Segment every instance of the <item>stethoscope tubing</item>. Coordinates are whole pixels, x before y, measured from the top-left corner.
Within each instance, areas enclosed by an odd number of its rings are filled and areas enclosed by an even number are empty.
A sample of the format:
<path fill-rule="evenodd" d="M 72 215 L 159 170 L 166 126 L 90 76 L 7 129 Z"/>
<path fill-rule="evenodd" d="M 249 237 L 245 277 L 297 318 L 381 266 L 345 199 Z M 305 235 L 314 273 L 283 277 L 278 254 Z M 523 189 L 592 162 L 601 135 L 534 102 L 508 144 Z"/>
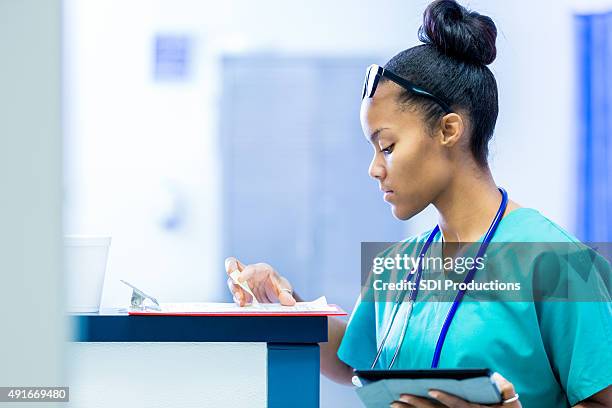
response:
<path fill-rule="evenodd" d="M 442 348 L 451 323 L 455 315 L 460 303 L 465 295 L 466 289 L 460 289 L 457 294 L 446 317 L 438 339 L 431 364 L 431 368 L 437 368 L 441 354 Z M 476 256 L 477 259 L 483 257 L 498 227 L 507 207 L 508 197 L 507 193 L 503 188 L 498 187 L 502 195 L 502 201 L 492 223 L 491 224 L 485 236 Z M 476 268 L 474 267 L 470 269 L 463 283 L 467 283 L 472 281 L 476 272 Z"/>
<path fill-rule="evenodd" d="M 396 297 L 389 322 L 389 323 L 385 331 L 385 334 L 377 351 L 377 353 L 371 367 L 373 370 L 381 355 L 390 332 L 401 304 L 406 295 L 406 291 L 400 291 Z M 436 226 L 429 235 L 427 240 L 420 252 L 419 257 L 423 256 L 427 252 L 439 230 L 439 226 L 437 224 Z M 407 278 L 405 278 L 405 282 L 410 282 L 413 276 L 419 276 L 419 282 L 422 271 L 422 264 L 420 261 L 419 263 L 416 274 L 409 273 Z M 416 294 L 413 296 L 411 291 L 410 301 L 416 298 Z M 397 349 L 393 359 L 394 361 L 397 354 Z M 418 291 L 418 288 L 414 289 Z"/>
<path fill-rule="evenodd" d="M 465 294 L 466 290 L 462 288 L 457 294 L 446 317 L 436 344 L 432 361 L 431 368 L 437 368 L 441 354 L 442 348 L 452 321 L 455 315 L 459 305 Z M 507 207 L 508 199 L 507 193 L 504 188 L 498 187 L 501 194 L 502 198 L 499 208 L 483 239 L 476 257 L 478 258 L 483 257 L 495 233 Z M 401 291 L 396 297 L 388 325 L 371 367 L 372 370 L 379 360 L 402 302 L 406 295 L 406 291 Z M 416 274 L 409 274 L 405 281 L 409 283 L 414 275 L 415 277 L 415 289 L 410 292 L 411 309 L 417 296 L 422 272 L 422 262 L 419 262 Z M 429 235 L 427 240 L 420 252 L 419 257 L 423 257 L 427 252 L 440 229 L 437 224 Z M 408 327 L 404 327 L 401 334 L 392 359 L 388 367 L 391 368 L 395 362 L 404 339 L 405 331 Z M 466 283 L 473 281 L 476 270 L 475 266 L 470 269 L 463 282 Z M 407 312 L 411 314 L 412 310 Z"/>

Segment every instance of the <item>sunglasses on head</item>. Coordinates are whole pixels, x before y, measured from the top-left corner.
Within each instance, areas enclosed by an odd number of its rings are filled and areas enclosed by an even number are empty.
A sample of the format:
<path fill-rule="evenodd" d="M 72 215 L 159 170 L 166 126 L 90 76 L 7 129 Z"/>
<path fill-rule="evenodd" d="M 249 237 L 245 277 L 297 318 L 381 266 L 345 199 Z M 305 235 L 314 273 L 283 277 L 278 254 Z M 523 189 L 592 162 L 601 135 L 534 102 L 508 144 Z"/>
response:
<path fill-rule="evenodd" d="M 435 102 L 447 113 L 453 113 L 449 106 L 442 100 L 429 92 L 421 88 L 416 86 L 409 81 L 378 65 L 374 64 L 369 66 L 367 70 L 363 88 L 362 100 L 367 97 L 372 98 L 373 97 L 379 82 L 382 77 L 386 78 L 401 86 L 407 90 L 416 94 L 429 98 Z"/>

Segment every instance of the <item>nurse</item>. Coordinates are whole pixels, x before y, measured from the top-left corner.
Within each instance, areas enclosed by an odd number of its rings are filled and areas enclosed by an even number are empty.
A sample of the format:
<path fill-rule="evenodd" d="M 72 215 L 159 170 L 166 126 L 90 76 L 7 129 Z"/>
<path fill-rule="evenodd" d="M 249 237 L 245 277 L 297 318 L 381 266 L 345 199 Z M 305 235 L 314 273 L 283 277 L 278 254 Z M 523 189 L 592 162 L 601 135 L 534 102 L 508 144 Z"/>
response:
<path fill-rule="evenodd" d="M 438 227 L 400 243 L 399 248 L 408 252 L 427 243 L 462 243 L 558 242 L 581 246 L 576 239 L 536 210 L 522 207 L 511 199 L 496 185 L 488 165 L 488 144 L 492 136 L 498 112 L 497 82 L 487 66 L 496 58 L 496 27 L 490 18 L 466 9 L 452 0 L 437 0 L 427 7 L 418 37 L 424 44 L 402 51 L 381 67 L 373 65 L 367 71 L 361 107 L 361 121 L 364 134 L 375 150 L 368 172 L 377 181 L 395 217 L 406 221 L 432 204 L 439 213 Z M 352 369 L 397 369 L 486 367 L 496 371 L 505 407 L 612 407 L 612 305 L 608 302 L 458 302 L 440 349 L 438 343 L 453 303 L 415 301 L 410 314 L 405 301 L 400 305 L 396 318 L 392 319 L 394 303 L 368 300 L 359 297 L 347 326 L 341 319 L 329 318 L 329 342 L 321 345 L 321 372 L 339 383 L 351 384 Z M 288 280 L 267 263 L 244 265 L 234 257 L 226 260 L 227 273 L 239 269 L 260 302 L 276 302 L 290 306 L 300 299 Z M 392 407 L 477 407 L 453 396 L 432 389 L 429 400 L 405 394 Z M 509 257 L 498 260 L 513 274 L 533 270 L 538 254 L 519 263 Z M 236 302 L 243 306 L 252 299 L 229 279 L 228 284 Z M 581 268 L 573 263 L 565 268 Z"/>

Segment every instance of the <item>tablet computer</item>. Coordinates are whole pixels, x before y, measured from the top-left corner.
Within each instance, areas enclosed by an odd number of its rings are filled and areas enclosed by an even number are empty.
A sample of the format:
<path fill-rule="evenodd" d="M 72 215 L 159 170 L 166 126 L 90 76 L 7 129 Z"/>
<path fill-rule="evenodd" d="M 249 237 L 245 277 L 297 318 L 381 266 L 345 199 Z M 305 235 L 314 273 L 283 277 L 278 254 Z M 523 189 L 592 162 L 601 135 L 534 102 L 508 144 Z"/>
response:
<path fill-rule="evenodd" d="M 496 404 L 502 401 L 500 389 L 492 378 L 492 370 L 479 368 L 477 369 L 436 369 L 414 370 L 355 370 L 354 384 L 358 386 L 357 393 L 366 407 L 387 406 L 392 402 L 399 400 L 400 394 L 409 394 L 422 397 L 429 398 L 428 391 L 433 388 L 456 396 L 469 402 L 483 404 Z"/>

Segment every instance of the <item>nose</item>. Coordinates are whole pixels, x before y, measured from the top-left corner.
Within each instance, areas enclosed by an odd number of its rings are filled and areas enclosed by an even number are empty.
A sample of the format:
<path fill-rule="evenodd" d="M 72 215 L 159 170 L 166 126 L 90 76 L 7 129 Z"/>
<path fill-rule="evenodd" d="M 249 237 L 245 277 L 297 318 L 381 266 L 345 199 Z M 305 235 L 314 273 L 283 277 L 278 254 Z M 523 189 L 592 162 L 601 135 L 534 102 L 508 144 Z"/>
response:
<path fill-rule="evenodd" d="M 378 180 L 383 180 L 386 175 L 386 170 L 383 164 L 376 153 L 373 157 L 371 162 L 369 166 L 368 173 L 371 178 Z"/>

